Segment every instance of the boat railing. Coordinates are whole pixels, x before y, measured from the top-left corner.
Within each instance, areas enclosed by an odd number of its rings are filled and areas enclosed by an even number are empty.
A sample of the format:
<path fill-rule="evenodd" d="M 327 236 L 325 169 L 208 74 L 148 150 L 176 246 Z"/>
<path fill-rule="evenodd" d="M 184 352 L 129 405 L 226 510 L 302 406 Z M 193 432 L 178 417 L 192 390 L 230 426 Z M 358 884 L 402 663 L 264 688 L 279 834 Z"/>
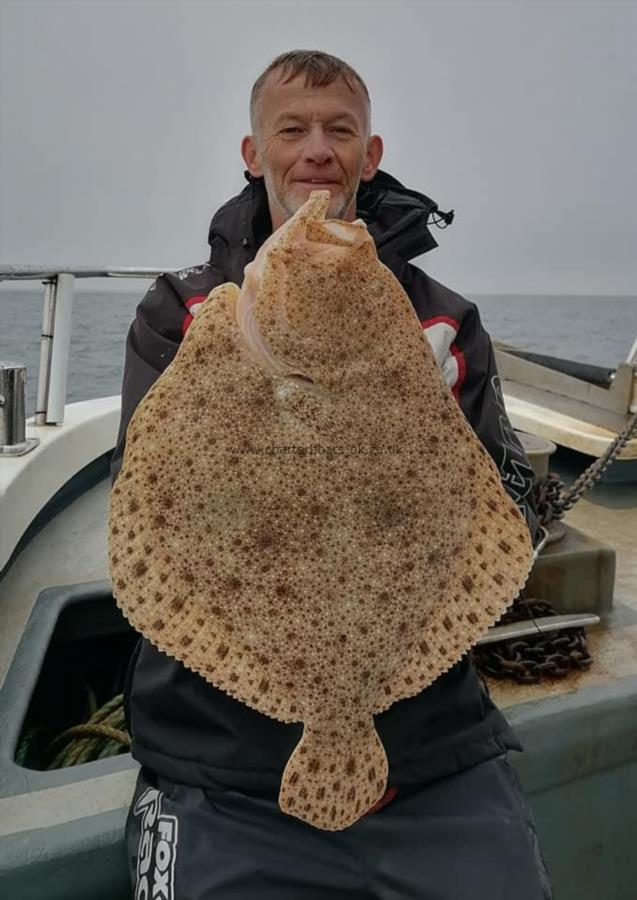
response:
<path fill-rule="evenodd" d="M 498 372 L 503 382 L 514 383 L 541 392 L 585 404 L 589 407 L 624 418 L 637 412 L 637 339 L 633 345 L 625 361 L 620 363 L 615 370 L 606 369 L 524 351 L 498 340 L 494 340 L 493 344 Z"/>
<path fill-rule="evenodd" d="M 44 284 L 43 310 L 34 423 L 39 426 L 63 424 L 66 398 L 67 375 L 71 332 L 71 320 L 76 279 L 117 278 L 153 279 L 161 274 L 185 271 L 176 268 L 25 266 L 5 266 L 0 266 L 0 282 L 39 280 Z M 637 365 L 637 337 L 625 361 L 614 371 L 607 370 L 604 385 L 556 372 L 522 357 L 519 351 L 502 342 L 494 341 L 498 369 L 502 378 L 536 385 L 541 377 L 544 390 L 571 397 L 616 413 L 624 414 L 637 410 L 637 390 L 635 372 Z M 7 394 L 0 403 L 0 414 L 5 424 L 15 419 L 14 411 L 7 409 Z M 19 392 L 9 392 L 17 398 Z"/>
<path fill-rule="evenodd" d="M 105 267 L 0 266 L 0 281 L 18 281 L 41 280 L 44 286 L 41 338 L 34 423 L 39 426 L 58 425 L 63 423 L 66 398 L 67 377 L 71 331 L 71 321 L 76 279 L 97 278 L 126 278 L 153 279 L 164 273 L 173 273 L 181 270 L 173 268 Z M 9 408 L 9 398 L 13 397 L 12 406 L 24 406 L 24 401 L 18 391 L 4 394 L 0 409 L 0 414 L 5 422 L 14 421 L 16 413 L 14 408 Z"/>

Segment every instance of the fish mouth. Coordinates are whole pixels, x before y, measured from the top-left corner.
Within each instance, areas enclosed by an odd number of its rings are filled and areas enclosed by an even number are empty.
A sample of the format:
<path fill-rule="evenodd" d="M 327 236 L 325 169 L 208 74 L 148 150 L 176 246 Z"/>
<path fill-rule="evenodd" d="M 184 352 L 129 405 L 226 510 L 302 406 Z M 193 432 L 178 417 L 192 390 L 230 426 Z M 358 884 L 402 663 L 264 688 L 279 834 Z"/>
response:
<path fill-rule="evenodd" d="M 317 188 L 310 193 L 305 204 L 298 210 L 288 227 L 293 228 L 296 219 L 296 228 L 300 235 L 300 240 L 313 244 L 339 245 L 343 247 L 353 247 L 371 239 L 365 223 L 360 218 L 351 222 L 340 219 L 326 219 L 331 195 L 330 190 Z"/>
<path fill-rule="evenodd" d="M 309 390 L 317 389 L 311 376 L 273 354 L 258 328 L 254 314 L 259 282 L 275 232 L 260 249 L 254 260 L 245 267 L 243 284 L 235 308 L 235 319 L 240 332 L 247 347 L 260 366 L 270 373 L 291 381 L 300 389 Z M 352 223 L 336 219 L 326 220 L 330 197 L 329 190 L 313 190 L 305 204 L 279 229 L 290 229 L 293 243 L 323 245 L 321 252 L 352 246 L 370 239 L 364 222 L 359 219 Z"/>

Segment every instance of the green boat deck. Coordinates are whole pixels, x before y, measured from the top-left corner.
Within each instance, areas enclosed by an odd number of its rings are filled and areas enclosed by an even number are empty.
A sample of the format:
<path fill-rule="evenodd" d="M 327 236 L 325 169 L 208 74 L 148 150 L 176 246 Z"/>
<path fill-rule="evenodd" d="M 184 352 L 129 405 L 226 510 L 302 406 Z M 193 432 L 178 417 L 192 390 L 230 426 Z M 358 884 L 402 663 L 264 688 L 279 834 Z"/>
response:
<path fill-rule="evenodd" d="M 538 822 L 542 845 L 555 886 L 556 900 L 636 900 L 637 866 L 633 860 L 637 822 L 637 744 L 637 484 L 612 482 L 596 486 L 566 517 L 566 523 L 616 550 L 616 577 L 613 607 L 604 612 L 601 624 L 587 633 L 594 662 L 589 671 L 527 687 L 490 681 L 489 688 L 518 733 L 526 751 L 512 757 Z M 5 627 L 0 638 L 0 736 L 0 886 L 2 895 L 27 900 L 121 900 L 130 897 L 124 843 L 124 824 L 138 766 L 128 754 L 47 773 L 24 768 L 14 762 L 21 703 L 31 696 L 41 664 L 33 647 L 43 656 L 63 604 L 86 603 L 108 594 L 104 548 L 108 484 L 106 479 L 78 496 L 35 535 L 0 580 L 0 599 Z M 41 592 L 52 584 L 76 586 Z M 577 598 L 569 598 L 568 611 L 577 610 Z M 565 458 L 562 473 L 575 463 Z M 22 643 L 14 657 L 13 650 L 22 635 Z"/>

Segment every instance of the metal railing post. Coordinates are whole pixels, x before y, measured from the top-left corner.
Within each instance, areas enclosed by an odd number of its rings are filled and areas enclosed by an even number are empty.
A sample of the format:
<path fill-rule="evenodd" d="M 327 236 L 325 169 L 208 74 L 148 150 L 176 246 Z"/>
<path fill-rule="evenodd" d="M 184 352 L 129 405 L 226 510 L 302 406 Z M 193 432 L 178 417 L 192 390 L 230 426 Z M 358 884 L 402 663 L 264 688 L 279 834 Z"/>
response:
<path fill-rule="evenodd" d="M 36 401 L 34 419 L 35 425 L 47 425 L 47 406 L 51 357 L 57 285 L 57 275 L 45 283 L 39 363 Z"/>
<path fill-rule="evenodd" d="M 0 283 L 7 281 L 38 280 L 44 283 L 44 297 L 34 424 L 38 426 L 62 424 L 64 420 L 73 299 L 75 278 L 107 278 L 111 277 L 153 279 L 163 274 L 194 271 L 201 272 L 208 264 L 186 270 L 171 268 L 107 267 L 80 266 L 76 267 L 57 267 L 0 265 Z M 36 438 L 26 442 L 37 443 Z"/>
<path fill-rule="evenodd" d="M 33 449 L 39 443 L 38 439 L 26 438 L 25 429 L 26 387 L 26 367 L 18 363 L 2 362 L 0 366 L 0 456 L 21 456 Z"/>
<path fill-rule="evenodd" d="M 46 408 L 46 424 L 62 424 L 64 420 L 70 341 L 72 326 L 72 313 L 75 276 L 65 273 L 60 273 L 57 278 L 57 286 L 55 302 L 52 346 L 50 362 L 50 372 L 48 380 L 48 392 Z"/>

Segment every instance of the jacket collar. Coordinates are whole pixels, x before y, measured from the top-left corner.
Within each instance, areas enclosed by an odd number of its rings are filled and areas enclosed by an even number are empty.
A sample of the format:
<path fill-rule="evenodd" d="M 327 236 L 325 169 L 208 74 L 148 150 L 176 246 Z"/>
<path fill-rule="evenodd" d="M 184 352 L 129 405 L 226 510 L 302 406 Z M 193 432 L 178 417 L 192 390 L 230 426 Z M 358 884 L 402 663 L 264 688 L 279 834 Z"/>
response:
<path fill-rule="evenodd" d="M 441 212 L 434 201 L 422 193 L 406 188 L 388 173 L 379 170 L 371 181 L 360 183 L 357 195 L 357 216 L 365 222 L 375 242 L 380 259 L 393 269 L 402 268 L 410 259 L 423 254 L 436 247 L 437 243 L 428 229 L 430 222 L 444 228 L 453 221 L 453 210 L 447 213 Z M 232 198 L 217 211 L 211 222 L 208 239 L 211 249 L 210 262 L 230 280 L 240 284 L 243 277 L 243 269 L 272 231 L 264 179 L 252 177 L 246 170 L 244 175 L 248 183 L 241 193 Z"/>

